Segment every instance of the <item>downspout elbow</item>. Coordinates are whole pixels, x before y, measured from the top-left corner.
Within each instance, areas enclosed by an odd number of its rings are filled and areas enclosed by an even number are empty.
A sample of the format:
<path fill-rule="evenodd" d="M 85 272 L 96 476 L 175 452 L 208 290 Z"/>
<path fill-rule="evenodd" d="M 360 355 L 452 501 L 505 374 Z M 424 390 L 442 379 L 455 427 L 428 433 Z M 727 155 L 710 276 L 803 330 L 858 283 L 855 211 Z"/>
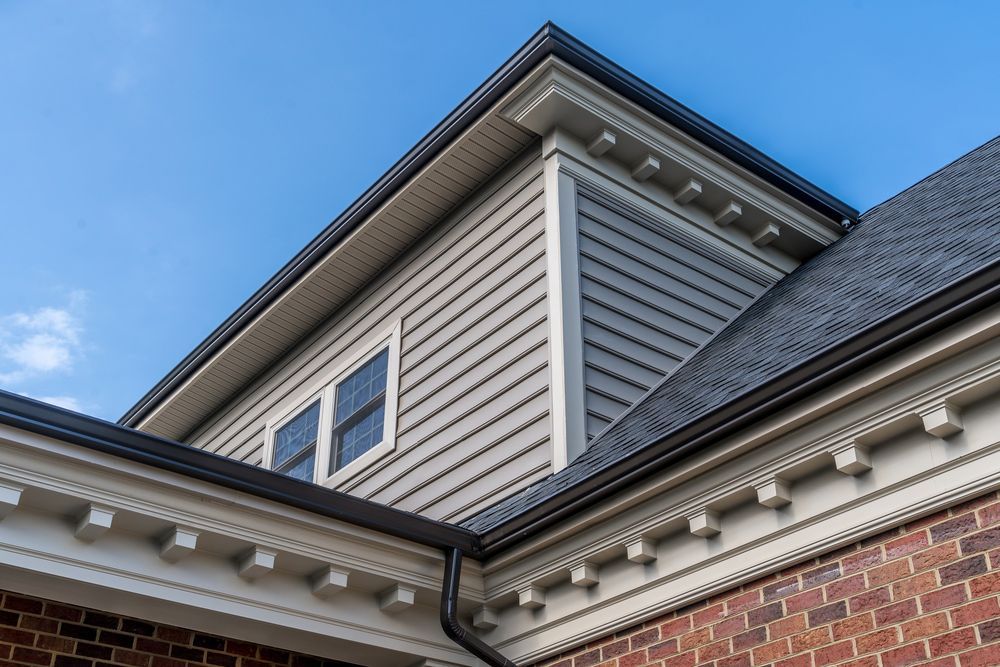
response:
<path fill-rule="evenodd" d="M 462 552 L 457 548 L 447 548 L 445 552 L 445 565 L 440 612 L 440 620 L 443 631 L 452 641 L 461 646 L 491 667 L 518 667 L 515 663 L 505 657 L 484 642 L 461 624 L 458 618 L 458 593 L 461 574 Z"/>

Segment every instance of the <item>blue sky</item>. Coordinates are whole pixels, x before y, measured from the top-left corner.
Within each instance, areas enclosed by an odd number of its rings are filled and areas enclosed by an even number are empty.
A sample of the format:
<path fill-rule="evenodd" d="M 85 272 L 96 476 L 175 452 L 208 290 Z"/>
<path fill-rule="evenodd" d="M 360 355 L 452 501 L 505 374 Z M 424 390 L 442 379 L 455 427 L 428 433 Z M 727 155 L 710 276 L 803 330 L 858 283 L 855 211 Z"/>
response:
<path fill-rule="evenodd" d="M 862 211 L 1000 132 L 1000 39 L 1000 4 L 987 2 L 565 2 L 453 2 L 60 2 L 0 0 L 0 386 L 114 420 L 516 49 L 549 18 L 622 65 Z"/>

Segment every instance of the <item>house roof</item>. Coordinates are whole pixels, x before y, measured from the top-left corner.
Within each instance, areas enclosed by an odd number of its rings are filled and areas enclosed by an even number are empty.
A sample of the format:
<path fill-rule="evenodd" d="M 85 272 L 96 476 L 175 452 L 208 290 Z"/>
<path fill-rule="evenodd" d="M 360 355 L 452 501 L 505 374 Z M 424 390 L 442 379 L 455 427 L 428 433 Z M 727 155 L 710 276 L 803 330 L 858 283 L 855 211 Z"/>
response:
<path fill-rule="evenodd" d="M 496 504 L 461 524 L 483 539 L 483 549 L 529 534 L 525 526 L 558 521 L 596 489 L 606 495 L 692 451 L 708 428 L 721 423 L 736 429 L 781 395 L 791 401 L 807 383 L 801 377 L 846 361 L 877 351 L 880 335 L 902 344 L 927 331 L 924 321 L 944 322 L 942 309 L 977 298 L 1000 282 L 993 275 L 1000 267 L 1000 139 L 995 139 L 864 214 L 855 230 L 781 280 L 596 438 L 585 453 L 565 469 Z M 687 133 L 768 182 L 833 219 L 857 219 L 856 212 L 624 70 L 549 23 L 515 55 L 208 338 L 121 419 L 128 424 L 138 423 L 249 323 L 266 311 L 288 287 L 328 255 L 328 251 L 415 177 L 421 168 L 467 129 L 545 57 L 556 56 Z M 128 440 L 127 428 L 113 437 Z"/>
<path fill-rule="evenodd" d="M 779 385 L 795 371 L 839 349 L 847 349 L 862 336 L 944 291 L 1000 267 L 1000 136 L 969 153 L 861 216 L 856 228 L 777 283 L 692 356 L 594 439 L 585 453 L 566 468 L 466 520 L 463 525 L 479 532 L 516 530 L 505 526 L 530 514 L 555 516 L 547 502 L 587 483 L 614 486 L 612 480 L 624 480 L 624 471 L 635 467 L 641 454 L 740 402 L 752 406 L 750 399 L 764 387 Z M 683 450 L 687 442 L 682 438 L 656 454 L 661 458 Z"/>
<path fill-rule="evenodd" d="M 412 184 L 433 160 L 452 146 L 487 115 L 494 105 L 544 59 L 552 55 L 575 67 L 591 77 L 833 221 L 856 220 L 857 211 L 591 49 L 555 25 L 547 22 L 530 40 L 299 253 L 257 291 L 120 418 L 122 425 L 137 426 L 182 390 L 192 397 L 150 430 L 173 437 L 184 437 L 209 413 L 228 397 L 216 397 L 217 387 L 243 387 L 322 320 L 322 308 L 310 313 L 310 300 L 332 309 L 343 302 L 330 298 L 330 289 L 316 291 L 292 304 L 281 301 L 321 266 L 336 283 L 338 272 L 329 266 L 331 254 L 346 238 Z M 272 331 L 260 332 L 262 320 L 280 318 L 278 328 L 290 334 L 281 338 Z M 256 339 L 237 350 L 233 342 L 247 331 Z M 198 372 L 212 363 L 219 367 L 211 378 L 197 378 Z M 341 270 L 339 290 L 350 292 L 347 278 Z M 507 147 L 511 156 L 525 144 L 520 140 Z M 361 275 L 355 282 L 362 284 L 369 278 Z"/>

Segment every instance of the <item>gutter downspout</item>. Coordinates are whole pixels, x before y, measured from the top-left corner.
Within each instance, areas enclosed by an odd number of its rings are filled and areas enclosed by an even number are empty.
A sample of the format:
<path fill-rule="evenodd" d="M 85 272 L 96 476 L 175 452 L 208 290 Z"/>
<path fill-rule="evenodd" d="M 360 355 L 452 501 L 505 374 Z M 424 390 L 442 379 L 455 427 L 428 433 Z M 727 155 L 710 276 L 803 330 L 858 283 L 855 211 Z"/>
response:
<path fill-rule="evenodd" d="M 518 667 L 515 663 L 505 657 L 485 643 L 459 622 L 457 605 L 463 555 L 461 550 L 453 547 L 445 550 L 445 564 L 440 611 L 440 621 L 445 634 L 456 643 L 491 667 Z"/>

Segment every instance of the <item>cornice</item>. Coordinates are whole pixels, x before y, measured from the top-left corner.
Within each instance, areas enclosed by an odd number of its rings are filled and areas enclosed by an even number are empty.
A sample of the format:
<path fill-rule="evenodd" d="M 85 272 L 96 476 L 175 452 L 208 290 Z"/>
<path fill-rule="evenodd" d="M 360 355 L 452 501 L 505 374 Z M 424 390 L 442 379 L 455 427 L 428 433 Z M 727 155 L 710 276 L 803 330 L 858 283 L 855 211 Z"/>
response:
<path fill-rule="evenodd" d="M 1000 486 L 1000 449 L 994 405 L 1000 401 L 1000 310 L 995 308 L 869 370 L 849 386 L 835 386 L 798 410 L 790 410 L 761 429 L 721 441 L 713 450 L 649 481 L 645 487 L 594 508 L 546 535 L 486 563 L 486 606 L 497 613 L 497 625 L 484 638 L 518 661 L 535 661 L 691 602 Z M 572 583 L 572 570 L 582 562 L 593 563 L 585 596 Z M 532 588 L 543 603 L 533 611 L 517 606 L 517 594 Z M 841 459 L 844 451 L 856 454 L 852 460 Z"/>
<path fill-rule="evenodd" d="M 573 177 L 580 188 L 612 209 L 624 210 L 629 217 L 640 220 L 659 229 L 666 228 L 670 236 L 685 246 L 697 248 L 699 252 L 714 256 L 725 266 L 764 286 L 771 285 L 796 267 L 798 263 L 788 258 L 762 257 L 751 253 L 726 239 L 722 242 L 704 231 L 704 222 L 688 207 L 673 205 L 665 199 L 618 178 L 613 178 L 608 170 L 599 171 L 563 141 L 560 165 L 561 170 Z"/>
<path fill-rule="evenodd" d="M 90 452 L 46 437 L 3 426 L 0 431 L 6 457 L 0 465 L 0 484 L 11 485 L 66 499 L 55 505 L 96 506 L 138 516 L 162 526 L 177 526 L 230 543 L 247 543 L 281 554 L 313 562 L 316 570 L 332 565 L 357 574 L 409 585 L 436 595 L 439 590 L 444 555 L 438 550 L 265 500 L 95 452 Z M 465 561 L 461 596 L 474 603 L 483 600 L 480 566 L 476 561 Z"/>
<path fill-rule="evenodd" d="M 696 564 L 677 569 L 667 577 L 650 581 L 640 575 L 632 577 L 636 585 L 623 592 L 605 597 L 591 596 L 587 604 L 567 605 L 568 613 L 544 619 L 535 616 L 529 621 L 514 621 L 501 611 L 498 628 L 514 625 L 523 631 L 514 635 L 487 634 L 486 639 L 519 662 L 529 664 L 614 633 L 683 606 L 708 598 L 805 560 L 825 554 L 844 546 L 996 489 L 1000 487 L 1000 442 L 995 442 L 960 461 L 943 465 L 864 498 L 849 501 L 794 527 L 781 530 L 720 555 L 707 557 Z M 546 607 L 553 605 L 555 596 L 548 594 Z M 643 569 L 641 565 L 631 564 L 631 568 Z M 544 597 L 548 589 L 539 589 Z"/>
<path fill-rule="evenodd" d="M 858 212 L 805 180 L 762 153 L 611 61 L 550 22 L 543 27 L 539 34 L 544 34 L 547 45 L 542 52 L 557 57 L 583 72 L 643 109 L 659 118 L 764 179 L 775 187 L 790 192 L 834 220 L 845 218 L 856 220 Z"/>
<path fill-rule="evenodd" d="M 472 660 L 438 631 L 433 615 L 426 608 L 412 607 L 407 614 L 389 618 L 364 596 L 349 592 L 338 593 L 333 599 L 311 595 L 307 586 L 295 586 L 294 579 L 278 573 L 267 574 L 271 581 L 241 580 L 234 575 L 226 562 L 209 563 L 204 557 L 194 557 L 196 563 L 164 568 L 135 555 L 117 539 L 113 549 L 79 548 L 73 551 L 52 535 L 41 536 L 39 530 L 48 527 L 43 520 L 34 522 L 29 544 L 20 544 L 0 531 L 0 567 L 6 589 L 137 616 L 152 621 L 171 623 L 251 641 L 259 641 L 262 632 L 274 646 L 337 658 L 350 658 L 352 650 L 366 653 L 371 646 L 413 658 L 393 658 L 393 664 L 408 664 L 417 656 L 432 656 L 471 666 Z"/>
<path fill-rule="evenodd" d="M 674 197 L 681 209 L 694 201 L 736 201 L 741 212 L 735 218 L 751 219 L 749 232 L 769 222 L 808 245 L 815 251 L 840 237 L 845 231 L 838 225 L 701 144 L 554 57 L 550 57 L 533 72 L 516 98 L 501 109 L 501 116 L 545 138 L 556 128 L 576 136 L 588 146 L 588 152 L 598 160 L 612 158 L 633 166 L 632 178 L 643 185 L 658 181 L 671 191 L 670 182 L 695 180 L 697 187 L 684 194 L 676 192 Z M 717 223 L 718 228 L 728 226 L 729 220 Z"/>
<path fill-rule="evenodd" d="M 640 517 L 637 511 L 625 527 L 600 532 L 600 539 L 583 548 L 566 548 L 573 555 L 556 559 L 511 579 L 502 576 L 489 565 L 487 602 L 504 595 L 503 588 L 515 590 L 538 580 L 551 580 L 551 574 L 569 569 L 563 564 L 570 559 L 585 560 L 599 558 L 603 552 L 640 539 L 667 526 L 684 524 L 707 508 L 728 507 L 747 501 L 748 492 L 776 479 L 792 484 L 799 477 L 808 477 L 794 471 L 804 470 L 810 473 L 820 467 L 834 464 L 834 452 L 856 444 L 869 449 L 877 447 L 908 427 L 916 426 L 921 415 L 989 387 L 1000 384 L 1000 349 L 996 360 L 885 409 L 810 441 L 788 440 L 783 448 L 764 446 L 758 454 L 745 461 L 743 457 L 713 474 L 702 475 L 687 484 L 692 490 L 704 489 L 685 495 L 680 491 L 666 503 L 660 498 L 645 509 L 651 512 Z"/>

